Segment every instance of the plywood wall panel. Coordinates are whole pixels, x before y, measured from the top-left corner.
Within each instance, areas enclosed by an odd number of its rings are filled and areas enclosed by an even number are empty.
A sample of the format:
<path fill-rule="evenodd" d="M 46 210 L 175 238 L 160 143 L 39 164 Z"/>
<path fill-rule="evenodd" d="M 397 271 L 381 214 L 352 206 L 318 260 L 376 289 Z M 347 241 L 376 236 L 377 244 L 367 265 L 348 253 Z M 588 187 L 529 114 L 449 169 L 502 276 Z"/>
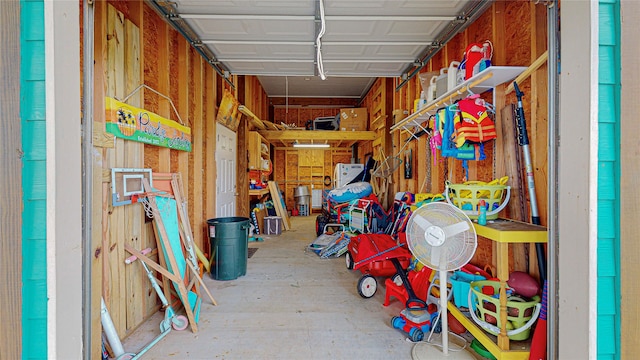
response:
<path fill-rule="evenodd" d="M 106 229 L 106 247 L 104 263 L 105 264 L 103 276 L 107 279 L 106 285 L 103 289 L 103 296 L 108 307 L 116 330 L 120 334 L 126 334 L 126 300 L 125 275 L 121 260 L 124 260 L 123 248 L 125 208 L 121 207 L 111 208 L 104 225 Z M 124 16 L 110 5 L 107 9 L 107 66 L 105 70 L 106 76 L 106 95 L 122 99 L 125 95 L 124 82 Z M 105 160 L 108 169 L 116 167 L 124 167 L 123 154 L 124 140 L 116 139 L 114 148 L 107 149 Z"/>
<path fill-rule="evenodd" d="M 110 1 L 109 4 L 113 9 L 122 14 L 122 16 L 127 18 L 131 18 L 133 15 L 130 8 L 131 7 L 131 3 L 127 1 Z"/>
<path fill-rule="evenodd" d="M 303 108 L 299 110 L 299 113 L 300 121 L 296 124 L 300 127 L 305 127 L 308 120 L 313 120 L 314 118 L 313 112 L 312 109 L 307 108 Z"/>
<path fill-rule="evenodd" d="M 532 62 L 531 57 L 531 31 L 530 27 L 531 23 L 530 10 L 531 12 L 530 4 L 526 2 L 510 1 L 505 3 L 505 16 L 509 19 L 518 19 L 518 21 L 505 21 L 505 28 L 502 32 L 504 35 L 504 43 L 502 47 L 506 50 L 506 60 L 505 64 L 510 65 L 528 66 Z"/>
<path fill-rule="evenodd" d="M 192 156 L 189 156 L 189 177 L 183 179 L 189 205 L 187 208 L 193 235 L 194 243 L 202 249 L 203 237 L 203 232 L 198 230 L 202 229 L 205 223 L 205 219 L 202 213 L 204 199 L 203 195 L 204 173 L 203 171 L 204 167 L 203 157 L 204 149 L 204 126 L 203 122 L 204 108 L 203 100 L 205 83 L 203 77 L 203 65 L 198 56 L 192 48 L 190 48 L 191 89 L 193 89 L 192 95 L 190 99 L 191 118 L 190 123 L 194 131 L 192 133 Z M 188 180 L 193 178 L 193 182 Z"/>
<path fill-rule="evenodd" d="M 164 95 L 170 98 L 180 115 L 186 114 L 186 103 L 182 103 L 188 97 L 187 86 L 180 81 L 187 81 L 187 64 L 185 42 L 179 33 L 172 31 L 168 33 L 168 48 L 171 52 L 167 54 L 163 54 L 168 60 L 168 86 L 165 91 L 159 91 Z M 170 109 L 170 113 L 165 115 L 168 118 L 177 121 L 179 121 L 173 109 Z M 181 92 L 184 94 L 185 99 L 181 98 Z M 168 102 L 168 100 L 162 99 L 161 102 Z"/>
<path fill-rule="evenodd" d="M 144 83 L 148 86 L 154 89 L 158 89 L 159 81 L 159 63 L 158 50 L 160 47 L 160 37 L 151 35 L 152 34 L 159 35 L 160 29 L 164 29 L 164 25 L 153 10 L 147 6 L 143 6 L 144 15 L 143 35 L 143 59 Z M 154 92 L 146 91 L 144 98 L 144 108 L 157 114 L 159 110 L 159 97 Z"/>

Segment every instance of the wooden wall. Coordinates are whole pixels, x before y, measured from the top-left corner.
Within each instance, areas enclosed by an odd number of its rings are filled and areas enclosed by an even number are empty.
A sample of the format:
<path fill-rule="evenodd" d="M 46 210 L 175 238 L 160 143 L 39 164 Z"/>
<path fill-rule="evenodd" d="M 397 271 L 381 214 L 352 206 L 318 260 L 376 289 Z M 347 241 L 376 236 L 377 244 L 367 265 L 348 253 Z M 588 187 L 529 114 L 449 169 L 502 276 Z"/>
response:
<path fill-rule="evenodd" d="M 0 46 L 2 50 L 0 57 L 0 68 L 2 72 L 2 79 L 0 83 L 0 140 L 2 144 L 0 148 L 0 168 L 4 170 L 0 175 L 0 208 L 2 212 L 0 219 L 0 229 L 2 229 L 3 241 L 0 241 L 0 292 L 5 300 L 0 311 L 0 359 L 17 359 L 23 355 L 22 327 L 22 293 L 23 289 L 22 272 L 22 217 L 23 207 L 22 169 L 25 162 L 34 158 L 34 154 L 22 154 L 20 149 L 28 151 L 33 149 L 23 148 L 20 112 L 20 32 L 15 30 L 20 28 L 20 4 L 16 2 L 5 2 L 0 7 Z M 37 234 L 43 238 L 45 234 Z M 42 335 L 36 338 L 42 339 Z"/>
<path fill-rule="evenodd" d="M 206 220 L 215 216 L 215 117 L 222 91 L 228 89 L 259 118 L 303 127 L 306 121 L 321 116 L 335 116 L 340 108 L 357 106 L 368 107 L 369 128 L 380 133 L 380 140 L 357 145 L 359 159 L 370 153 L 379 160 L 386 156 L 400 156 L 404 161 L 407 150 L 412 152 L 412 177 L 405 180 L 403 166 L 393 174 L 390 196 L 399 191 L 440 192 L 444 190 L 444 180 L 461 181 L 463 174 L 459 161 L 430 156 L 426 137 L 405 144 L 409 134 L 387 131 L 393 123 L 409 114 L 421 89 L 417 76 L 397 91 L 399 80 L 379 78 L 361 104 L 351 103 L 324 104 L 318 107 L 292 102 L 288 108 L 277 99 L 268 99 L 256 76 L 231 77 L 233 88 L 216 73 L 183 38 L 142 1 L 95 2 L 95 135 L 98 164 L 93 196 L 95 204 L 102 204 L 93 219 L 95 238 L 94 283 L 102 284 L 95 297 L 104 296 L 120 336 L 125 337 L 158 308 L 157 298 L 138 267 L 125 267 L 122 261 L 126 255 L 123 248 L 125 242 L 139 248 L 155 245 L 151 225 L 145 221 L 142 207 L 138 204 L 114 208 L 110 206 L 109 170 L 113 167 L 145 167 L 157 172 L 177 172 L 182 174 L 189 203 L 189 214 L 196 244 L 207 247 Z M 432 58 L 421 72 L 437 71 L 454 60 L 460 60 L 467 43 L 490 39 L 494 45 L 493 64 L 527 66 L 546 50 L 546 15 L 544 6 L 532 2 L 497 2 L 477 21 L 457 36 Z M 123 141 L 104 133 L 104 99 L 107 95 L 122 98 L 142 83 L 171 98 L 181 118 L 192 130 L 193 151 L 188 153 Z M 546 222 L 547 172 L 546 65 L 519 85 L 525 93 L 524 105 L 531 138 L 531 149 L 541 219 Z M 287 208 L 294 207 L 293 188 L 298 185 L 297 152 L 286 149 L 274 149 L 274 177 L 285 191 Z M 501 176 L 505 161 L 495 144 L 486 146 L 487 160 L 470 163 L 469 180 L 487 180 Z M 141 90 L 129 102 L 170 119 L 178 120 L 169 102 L 147 90 Z M 334 164 L 351 161 L 351 149 L 325 151 L 323 172 L 332 177 Z M 248 189 L 247 163 L 244 156 L 238 156 L 238 189 Z M 251 129 L 244 116 L 238 131 L 239 150 L 246 149 L 246 132 Z M 238 216 L 247 216 L 249 202 L 247 193 L 239 191 Z M 498 98 L 500 108 L 516 101 L 512 93 Z M 93 333 L 100 334 L 99 320 Z"/>
<path fill-rule="evenodd" d="M 528 66 L 547 50 L 546 34 L 546 7 L 532 2 L 495 2 L 480 18 L 446 44 L 442 50 L 435 55 L 421 71 L 421 73 L 437 73 L 441 68 L 448 67 L 451 61 L 460 61 L 468 43 L 490 40 L 494 48 L 492 64 L 507 66 Z M 404 178 L 403 168 L 393 174 L 393 192 L 402 191 L 440 193 L 444 191 L 446 179 L 456 184 L 465 180 L 461 161 L 441 157 L 438 152 L 432 157 L 426 135 L 405 145 L 409 135 L 405 132 L 397 131 L 392 134 L 394 154 L 405 160 L 405 152 L 412 151 L 413 176 L 409 179 Z M 544 226 L 547 221 L 547 68 L 546 63 L 518 85 L 524 93 L 523 105 L 530 141 L 530 146 L 539 215 Z M 502 109 L 516 103 L 515 93 L 505 93 L 506 84 L 495 89 L 496 124 L 499 138 L 485 145 L 486 160 L 469 162 L 469 180 L 489 181 L 506 175 L 510 176 L 509 185 L 515 190 L 523 193 L 527 213 L 530 206 L 525 182 L 518 182 L 517 175 L 508 171 L 513 160 L 513 156 L 506 156 L 522 150 L 516 146 L 507 151 L 503 147 L 503 140 L 510 135 L 501 131 L 502 121 L 507 121 L 501 114 Z M 420 96 L 421 87 L 418 76 L 394 93 L 393 108 L 404 118 L 413 111 L 413 100 Z M 538 273 L 534 246 L 517 245 L 511 247 L 512 256 L 511 269 L 528 270 L 536 277 Z M 492 262 L 491 242 L 481 239 L 476 257 L 487 262 Z M 487 92 L 482 95 L 485 100 L 493 102 L 493 93 Z M 521 163 L 520 175 L 524 173 L 524 158 Z M 522 220 L 529 222 L 531 216 L 526 214 Z M 518 198 L 512 195 L 511 203 L 517 202 Z M 506 216 L 514 218 L 507 210 Z"/>
<path fill-rule="evenodd" d="M 278 124 L 283 123 L 297 127 L 304 128 L 307 121 L 320 117 L 329 117 L 336 116 L 340 111 L 340 107 L 298 107 L 276 106 L 273 111 L 274 114 L 273 121 Z"/>
<path fill-rule="evenodd" d="M 420 73 L 434 73 L 449 65 L 451 61 L 461 61 L 467 44 L 487 40 L 492 42 L 494 49 L 492 61 L 493 65 L 514 66 L 528 66 L 546 50 L 546 7 L 532 2 L 495 2 L 480 18 L 446 44 L 422 69 Z M 523 100 L 526 120 L 529 131 L 531 154 L 534 172 L 538 205 L 543 225 L 546 225 L 547 208 L 546 204 L 547 194 L 547 66 L 543 65 L 519 85 L 525 96 Z M 444 191 L 445 179 L 455 183 L 463 181 L 464 173 L 460 161 L 440 157 L 438 153 L 432 159 L 425 136 L 404 146 L 409 134 L 396 131 L 393 135 L 394 154 L 402 156 L 407 150 L 411 150 L 413 155 L 413 177 L 405 180 L 403 171 L 397 171 L 394 175 L 394 191 L 409 191 L 438 193 Z M 485 146 L 486 160 L 469 162 L 469 180 L 489 181 L 505 174 L 505 159 L 501 150 L 501 136 L 508 136 L 499 133 L 498 140 L 490 142 Z M 420 94 L 421 86 L 417 75 L 404 86 L 394 93 L 393 108 L 402 113 L 401 119 L 413 112 L 413 102 Z M 515 93 L 504 95 L 504 86 L 496 89 L 496 109 L 497 113 L 508 104 L 516 103 Z M 491 92 L 482 95 L 487 100 L 492 101 Z M 501 117 L 499 113 L 495 118 L 497 127 L 500 125 Z"/>
<path fill-rule="evenodd" d="M 103 296 L 120 337 L 125 337 L 158 309 L 159 302 L 140 266 L 125 266 L 123 261 L 128 255 L 123 248 L 125 243 L 139 249 L 156 246 L 151 223 L 146 221 L 142 204 L 134 204 L 115 207 L 111 206 L 110 169 L 114 167 L 135 168 L 150 168 L 155 172 L 181 173 L 188 204 L 188 211 L 195 243 L 207 250 L 209 241 L 206 229 L 206 219 L 215 217 L 215 119 L 223 88 L 232 89 L 178 32 L 174 30 L 147 5 L 141 1 L 110 1 L 95 3 L 95 83 L 94 142 L 97 167 L 94 171 L 99 179 L 94 182 L 94 203 L 102 205 L 94 212 L 93 227 L 99 229 L 94 244 L 96 256 L 92 265 L 94 284 L 103 284 L 93 289 L 99 309 L 99 297 Z M 170 98 L 176 109 L 177 115 L 169 101 L 149 90 L 141 89 L 126 102 L 176 121 L 181 120 L 192 132 L 192 152 L 172 150 L 115 138 L 105 131 L 105 97 L 125 98 L 141 83 Z M 266 95 L 246 96 L 266 114 Z M 95 344 L 100 344 L 100 318 L 94 324 Z M 237 98 L 238 79 L 232 76 Z M 157 260 L 157 252 L 151 257 Z"/>
<path fill-rule="evenodd" d="M 313 177 L 313 181 L 309 181 L 310 170 L 305 166 L 299 166 L 300 162 L 305 163 L 303 150 L 291 148 L 276 148 L 273 159 L 274 169 L 273 174 L 274 180 L 278 182 L 280 188 L 284 193 L 284 198 L 288 211 L 292 210 L 296 205 L 296 200 L 294 196 L 294 191 L 297 186 L 308 186 L 309 190 L 316 189 L 327 189 L 323 184 L 323 176 L 330 176 L 333 181 L 335 165 L 339 163 L 351 163 L 352 153 L 350 149 L 340 149 L 314 150 L 314 152 L 322 152 L 321 156 L 316 156 L 315 159 L 322 158 L 322 163 L 317 162 L 323 174 L 322 177 Z M 319 169 L 316 166 L 314 170 Z"/>
<path fill-rule="evenodd" d="M 628 149 L 620 152 L 620 220 L 620 286 L 621 290 L 620 309 L 620 359 L 633 359 L 637 354 L 636 342 L 640 334 L 640 305 L 637 300 L 640 296 L 640 289 L 637 285 L 637 275 L 640 270 L 638 259 L 640 255 L 640 244 L 637 240 L 637 235 L 640 231 L 640 224 L 637 219 L 640 215 L 640 207 L 638 201 L 640 197 L 640 192 L 636 182 L 636 176 L 640 175 L 640 163 L 637 157 L 638 148 L 637 135 L 640 131 L 640 124 L 637 120 L 637 100 L 640 93 L 640 83 L 633 81 L 625 82 L 622 78 L 623 84 L 620 93 L 621 97 L 620 102 L 620 149 Z M 625 78 L 638 79 L 640 66 L 640 49 L 637 45 L 636 23 L 624 21 L 621 25 L 621 67 L 624 71 Z M 640 4 L 636 2 L 621 2 L 621 11 L 625 17 L 640 18 Z"/>

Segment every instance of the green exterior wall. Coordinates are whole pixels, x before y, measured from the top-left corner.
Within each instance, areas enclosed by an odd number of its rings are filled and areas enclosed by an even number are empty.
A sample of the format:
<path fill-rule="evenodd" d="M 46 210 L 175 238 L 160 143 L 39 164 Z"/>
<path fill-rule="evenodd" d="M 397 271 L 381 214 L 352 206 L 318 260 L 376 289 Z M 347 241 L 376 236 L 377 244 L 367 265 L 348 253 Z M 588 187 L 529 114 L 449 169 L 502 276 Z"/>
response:
<path fill-rule="evenodd" d="M 597 353 L 599 359 L 620 359 L 620 268 L 619 264 L 620 234 L 620 196 L 619 192 L 620 174 L 620 62 L 620 0 L 599 0 L 599 79 L 599 99 L 598 130 L 599 134 L 598 161 L 598 197 L 597 201 L 598 221 L 598 290 Z"/>
<path fill-rule="evenodd" d="M 22 147 L 24 152 L 22 180 L 24 209 L 23 218 L 22 274 L 23 278 L 22 303 L 22 339 L 23 359 L 47 359 L 47 283 L 46 244 L 46 152 L 45 57 L 44 1 L 40 0 L 21 0 L 21 81 L 20 108 L 22 132 Z"/>

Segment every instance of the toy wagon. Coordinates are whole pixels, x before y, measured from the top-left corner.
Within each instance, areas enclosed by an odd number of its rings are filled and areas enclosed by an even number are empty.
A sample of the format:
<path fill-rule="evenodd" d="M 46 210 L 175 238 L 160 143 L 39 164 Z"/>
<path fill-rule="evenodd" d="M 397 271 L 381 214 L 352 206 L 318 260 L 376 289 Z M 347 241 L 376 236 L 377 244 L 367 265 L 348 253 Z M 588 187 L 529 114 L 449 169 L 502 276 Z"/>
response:
<path fill-rule="evenodd" d="M 400 264 L 402 269 L 406 269 L 409 265 L 411 261 L 411 254 L 401 236 L 399 242 L 395 241 L 392 236 L 385 234 L 361 234 L 352 238 L 348 246 L 348 250 L 346 254 L 346 268 L 352 270 L 360 270 L 363 275 L 358 282 L 357 288 L 359 295 L 365 298 L 370 298 L 375 295 L 377 288 L 377 281 L 375 277 L 389 277 L 394 275 L 398 272 L 391 259 L 396 259 Z"/>

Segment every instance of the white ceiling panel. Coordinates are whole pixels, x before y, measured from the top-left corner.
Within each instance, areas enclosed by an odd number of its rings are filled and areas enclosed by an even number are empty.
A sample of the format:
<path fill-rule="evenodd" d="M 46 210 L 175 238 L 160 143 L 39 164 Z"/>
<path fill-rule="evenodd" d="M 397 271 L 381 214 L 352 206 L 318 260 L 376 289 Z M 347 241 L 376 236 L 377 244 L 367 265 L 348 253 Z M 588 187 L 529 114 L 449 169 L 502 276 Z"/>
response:
<path fill-rule="evenodd" d="M 327 34 L 322 38 L 327 41 L 348 40 L 363 40 L 412 41 L 419 41 L 432 40 L 436 38 L 438 31 L 445 27 L 449 23 L 444 21 L 385 21 L 381 20 L 357 21 L 335 21 L 327 20 Z"/>
<path fill-rule="evenodd" d="M 327 51 L 327 55 L 323 56 L 325 61 L 329 61 L 335 59 L 352 59 L 365 61 L 365 59 L 376 60 L 404 60 L 410 62 L 416 58 L 425 45 L 358 45 L 356 42 L 348 45 L 323 45 L 322 49 Z"/>
<path fill-rule="evenodd" d="M 210 45 L 211 49 L 218 54 L 224 54 L 217 58 L 221 61 L 231 61 L 226 59 L 245 59 L 253 61 L 255 59 L 295 59 L 308 60 L 314 58 L 314 47 L 312 43 L 305 45 L 252 45 L 232 42 L 223 44 L 215 43 Z"/>
<path fill-rule="evenodd" d="M 215 14 L 234 15 L 238 14 L 249 15 L 265 15 L 263 14 L 280 15 L 314 15 L 316 0 L 290 0 L 286 1 L 280 0 L 229 0 L 225 1 L 221 0 L 212 0 L 208 1 L 196 0 L 177 0 L 178 12 L 182 14 Z"/>
<path fill-rule="evenodd" d="M 234 40 L 238 41 L 249 40 L 278 40 L 282 41 L 313 40 L 315 32 L 315 25 L 312 21 L 302 20 L 231 20 L 219 19 L 187 18 L 193 29 L 202 40 Z"/>
<path fill-rule="evenodd" d="M 453 14 L 457 14 L 461 11 L 468 1 L 450 0 L 349 0 L 345 1 L 335 0 L 325 1 L 325 10 L 327 15 L 376 15 L 395 16 L 424 14 L 434 16 L 448 16 Z"/>
<path fill-rule="evenodd" d="M 231 72 L 240 75 L 262 75 L 283 76 L 287 74 L 291 76 L 315 76 L 315 65 L 309 61 L 307 62 L 282 62 L 278 63 L 274 62 L 233 62 L 227 63 Z"/>
<path fill-rule="evenodd" d="M 406 78 L 439 50 L 431 44 L 443 44 L 464 27 L 465 20 L 482 13 L 495 0 L 321 0 L 176 0 L 172 1 L 149 0 L 166 20 L 186 29 L 182 34 L 193 44 L 202 43 L 202 54 L 221 71 L 233 74 L 258 76 L 268 96 L 275 96 L 278 86 L 271 83 L 289 83 L 289 96 L 313 96 L 314 91 L 323 96 L 361 96 L 376 78 L 384 76 Z M 320 68 L 317 63 L 316 42 L 322 23 L 326 27 L 320 43 L 322 63 L 327 80 L 320 80 Z M 324 17 L 320 5 L 324 4 Z"/>
<path fill-rule="evenodd" d="M 361 62 L 327 62 L 325 65 L 325 70 L 328 77 L 336 75 L 345 76 L 352 74 L 357 76 L 393 77 L 392 75 L 400 72 L 404 67 L 407 64 L 403 62 L 384 62 L 369 62 L 365 63 Z"/>
<path fill-rule="evenodd" d="M 306 77 L 262 76 L 259 79 L 265 91 L 275 97 L 292 97 L 292 94 L 296 94 L 296 97 L 317 97 L 326 98 L 330 97 L 353 98 L 361 98 L 363 89 L 367 89 L 371 84 L 371 78 L 354 78 L 330 77 L 323 81 L 319 77 L 311 76 Z M 343 95 L 342 93 L 354 94 L 352 95 Z"/>

